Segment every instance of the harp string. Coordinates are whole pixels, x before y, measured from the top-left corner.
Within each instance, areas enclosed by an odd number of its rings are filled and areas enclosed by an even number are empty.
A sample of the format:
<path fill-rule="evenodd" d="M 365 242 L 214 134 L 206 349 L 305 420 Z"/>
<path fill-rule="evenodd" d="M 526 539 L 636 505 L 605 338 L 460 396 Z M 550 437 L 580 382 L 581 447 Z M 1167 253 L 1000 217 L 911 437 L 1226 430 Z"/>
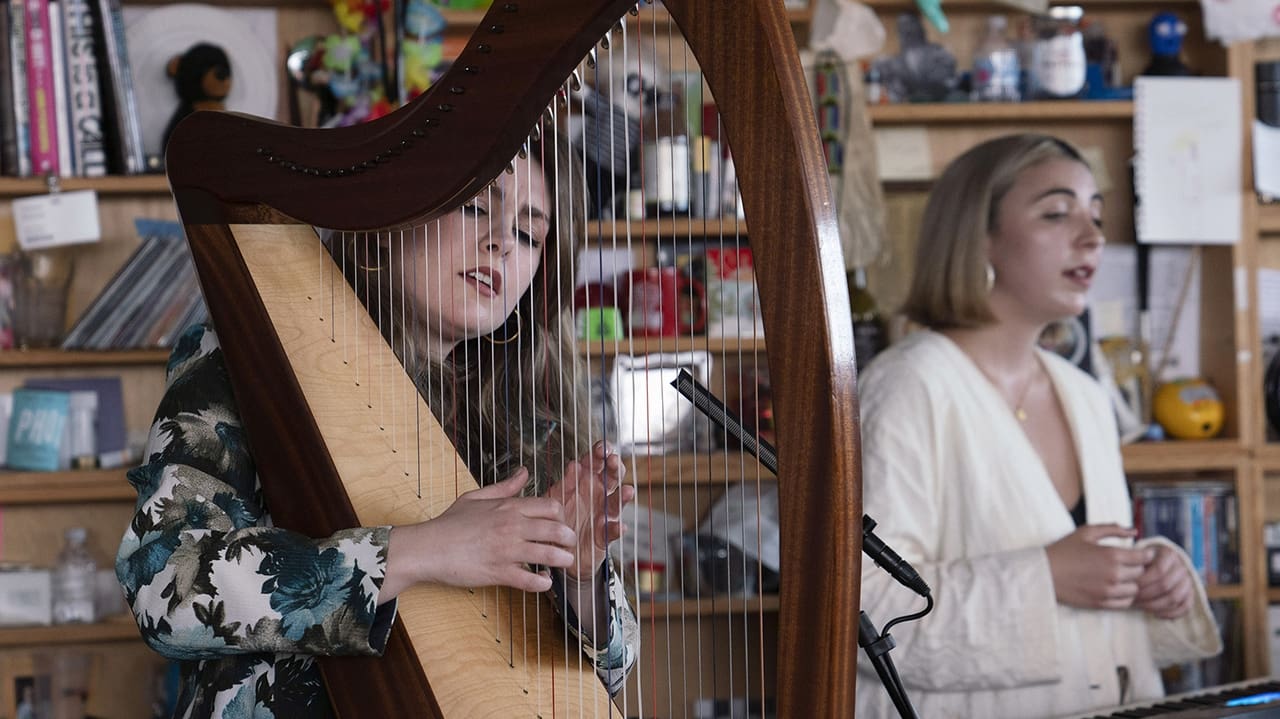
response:
<path fill-rule="evenodd" d="M 344 362 L 349 364 L 355 384 L 364 388 L 368 409 L 375 409 L 378 426 L 386 432 L 392 451 L 401 454 L 400 463 L 405 478 L 416 476 L 418 497 L 423 497 L 422 476 L 423 448 L 418 440 L 422 419 L 416 397 L 389 397 L 390 385 L 384 367 L 373 362 L 372 346 L 383 338 L 366 336 L 359 323 L 349 330 L 346 303 L 337 301 L 336 274 L 349 275 L 358 297 L 374 297 L 373 307 L 363 308 L 373 314 L 380 335 L 388 337 L 409 374 L 420 379 L 424 388 L 436 387 L 440 397 L 450 397 L 451 416 L 441 419 L 450 423 L 450 434 L 461 440 L 463 458 L 486 454 L 494 458 L 522 456 L 517 448 L 535 445 L 539 439 L 526 433 L 537 429 L 538 407 L 525 405 L 534 397 L 544 397 L 557 408 L 556 422 L 582 428 L 590 448 L 599 438 L 616 447 L 620 438 L 614 435 L 604 406 L 599 408 L 599 417 L 577 417 L 578 402 L 566 400 L 564 382 L 553 377 L 550 367 L 537 365 L 537 353 L 552 350 L 535 345 L 533 332 L 534 316 L 520 317 L 521 326 L 513 322 L 499 332 L 520 327 L 514 343 L 500 346 L 496 343 L 462 343 L 460 364 L 468 370 L 482 358 L 475 353 L 488 353 L 492 367 L 514 367 L 515 375 L 530 381 L 529 396 L 504 382 L 502 398 L 491 392 L 487 398 L 476 383 L 451 381 L 445 372 L 433 377 L 438 366 L 420 352 L 430 340 L 423 334 L 441 335 L 445 330 L 445 319 L 438 311 L 435 317 L 419 317 L 419 305 L 406 298 L 435 292 L 438 308 L 447 305 L 442 282 L 433 288 L 431 255 L 434 246 L 435 266 L 444 266 L 443 245 L 451 239 L 443 236 L 439 219 L 407 230 L 399 230 L 384 241 L 369 233 L 340 233 L 337 248 L 347 247 L 347 243 L 362 243 L 364 250 L 352 256 L 370 262 L 394 263 L 395 272 L 349 271 L 347 253 L 339 251 L 342 263 L 335 269 L 331 263 L 327 285 L 329 310 L 319 320 L 329 322 L 328 333 L 334 345 L 341 345 Z M 685 702 L 709 692 L 716 696 L 722 680 L 727 681 L 730 696 L 736 696 L 744 682 L 746 695 L 763 700 L 766 693 L 766 671 L 762 655 L 757 657 L 757 649 L 765 646 L 751 637 L 764 637 L 765 613 L 755 605 L 706 591 L 699 583 L 691 588 L 695 606 L 703 606 L 702 599 L 708 599 L 713 608 L 734 607 L 733 618 L 726 622 L 720 613 L 705 618 L 700 611 L 661 610 L 654 602 L 647 603 L 649 619 L 650 663 L 640 662 L 634 671 L 635 688 L 628 682 L 618 701 L 625 716 L 633 715 L 630 703 L 634 700 L 641 716 L 648 716 L 644 709 L 664 707 L 668 716 L 679 716 L 691 709 Z M 717 494 L 703 476 L 716 454 L 696 441 L 686 448 L 692 461 L 682 461 L 674 456 L 650 457 L 645 497 L 650 501 L 658 499 L 663 510 L 681 517 L 691 517 L 695 557 L 704 549 L 695 526 Z M 557 211 L 554 215 L 555 247 L 578 236 L 573 232 L 578 222 L 584 230 L 594 224 L 596 232 L 582 232 L 582 257 L 592 256 L 602 277 L 606 270 L 603 250 L 610 249 L 616 258 L 620 251 L 634 257 L 650 253 L 651 247 L 634 248 L 631 225 L 587 217 L 589 189 L 584 183 L 579 192 L 571 185 L 563 189 L 559 184 L 559 134 L 554 135 L 551 148 L 539 142 L 540 154 L 534 158 L 544 165 L 554 162 L 555 168 L 546 175 L 555 181 L 548 198 L 554 204 L 563 193 L 582 198 L 582 210 L 563 217 Z M 528 677 L 525 684 L 541 687 L 543 671 L 554 674 L 556 666 L 545 666 L 532 657 L 541 657 L 541 633 L 530 628 L 541 626 L 541 606 L 522 594 L 518 610 L 509 594 L 503 617 L 498 610 L 503 605 L 496 590 L 479 591 L 478 606 L 492 621 L 492 634 L 497 644 L 506 643 L 507 661 L 513 667 L 519 664 Z M 667 43 L 665 66 L 678 69 L 685 78 L 696 75 L 687 53 L 674 44 L 681 41 L 669 26 L 660 34 L 657 17 L 649 14 L 653 51 L 636 42 L 632 51 L 626 22 L 621 24 L 618 34 L 621 44 L 620 57 L 614 57 L 615 47 L 604 48 L 591 69 L 597 88 L 602 74 L 613 76 L 616 64 L 624 68 L 633 65 L 644 84 L 658 80 L 648 75 L 662 64 L 656 46 L 664 38 Z M 602 340 L 596 352 L 582 352 L 588 381 L 608 384 L 608 369 L 615 355 L 645 353 L 644 370 L 657 369 L 647 363 L 649 351 L 683 351 L 685 347 L 713 352 L 713 344 L 707 334 L 690 329 L 675 337 L 661 337 L 658 342 L 639 345 L 631 331 L 612 341 L 612 352 Z M 760 366 L 760 345 L 755 326 L 744 326 L 742 316 L 737 318 L 736 334 L 752 344 L 739 344 L 733 352 L 717 351 L 718 367 L 717 385 L 727 390 L 732 380 L 728 369 L 735 364 L 740 377 L 760 377 L 766 369 Z M 718 488 L 720 496 L 736 495 L 744 504 L 752 490 L 759 497 L 765 489 L 758 466 L 753 473 L 745 457 L 730 458 L 727 436 L 720 457 L 724 479 Z M 695 232 L 695 221 L 686 221 L 673 210 L 665 210 L 656 217 L 646 216 L 639 224 L 647 237 L 650 223 L 656 222 L 657 245 L 682 243 L 690 256 L 695 252 L 695 237 L 707 238 L 709 222 L 701 217 L 702 232 Z M 507 233 L 511 228 L 494 226 L 494 215 L 505 217 L 505 212 L 490 212 L 483 221 L 473 215 L 460 226 L 464 237 L 478 264 L 482 253 L 481 236 L 486 229 L 492 242 L 496 233 Z M 492 207 L 517 200 L 522 192 L 534 189 L 532 165 L 519 165 L 514 177 L 515 193 L 510 199 L 490 186 L 481 192 Z M 760 407 L 762 400 L 758 383 L 744 384 L 737 398 L 739 413 L 758 437 L 761 429 L 758 416 L 747 417 L 746 407 Z M 744 553 L 740 562 L 725 567 L 731 587 L 753 572 L 759 578 L 763 573 L 758 551 L 751 557 Z M 741 227 L 735 216 L 732 221 L 722 221 L 717 232 L 721 250 L 726 251 L 744 246 Z M 492 416 L 499 419 L 502 413 L 514 413 L 514 420 L 472 427 L 472 412 L 460 412 L 462 406 L 475 406 L 487 401 Z M 553 299 L 520 310 L 529 312 L 540 311 L 543 326 L 556 320 L 548 312 L 569 306 L 557 282 Z M 643 542 L 652 558 L 657 552 L 658 538 L 651 522 L 646 537 L 637 533 L 627 538 L 631 545 L 630 557 L 643 556 Z M 621 138 L 629 147 L 634 135 L 625 117 L 620 118 L 615 102 L 606 106 L 603 121 L 611 129 L 621 124 Z M 530 278 L 521 276 L 519 267 L 511 278 L 515 285 L 503 282 L 503 305 L 517 307 L 520 298 L 509 296 L 512 287 L 520 287 Z M 532 485 L 540 487 L 558 480 L 536 463 L 530 467 Z M 645 388 L 632 383 L 630 407 L 643 407 L 652 395 Z M 566 445 L 563 432 L 558 439 L 559 458 L 565 461 L 577 459 L 576 446 Z M 633 588 L 641 584 L 638 564 L 620 568 Z M 623 153 L 625 159 L 622 192 L 631 191 L 631 153 Z M 611 131 L 601 152 L 597 156 L 612 157 L 616 156 L 615 134 Z M 659 128 L 656 113 L 651 123 L 640 123 L 638 141 L 643 148 L 647 128 Z M 639 477 L 635 455 L 627 457 L 629 481 L 637 481 Z M 645 431 L 669 436 L 679 429 L 665 424 L 654 429 L 647 424 Z M 635 299 L 629 282 L 618 298 L 629 308 Z M 697 98 L 696 106 L 702 106 L 703 87 L 690 84 L 684 90 Z M 689 285 L 685 297 L 691 308 L 704 300 Z M 544 252 L 543 262 L 557 262 L 555 276 L 565 276 L 566 268 L 560 266 L 560 252 L 553 259 Z M 605 196 L 600 169 L 593 169 L 597 198 Z M 553 103 L 550 110 L 552 126 L 561 125 L 560 105 Z M 464 316 L 473 317 L 477 311 L 465 294 L 462 300 Z M 708 159 L 719 166 L 717 176 L 725 176 L 723 152 Z M 669 114 L 665 119 L 667 134 L 676 135 L 675 118 Z M 749 537 L 744 526 L 738 528 L 738 543 L 745 547 Z M 642 178 L 647 176 L 643 151 L 636 156 Z M 585 660 L 581 650 L 576 658 L 566 656 L 566 663 L 575 662 L 582 668 Z M 555 705 L 555 696 L 543 698 L 539 688 L 537 703 Z M 590 615 L 594 617 L 606 608 L 596 606 L 593 591 Z M 652 648 L 665 645 L 673 649 L 660 658 Z M 673 147 L 667 146 L 667 162 L 679 161 Z M 762 524 L 757 501 L 756 536 L 761 536 Z M 596 567 L 605 559 L 593 550 L 591 564 Z M 560 345 L 555 345 L 558 363 L 574 360 L 562 356 Z M 606 509 L 607 493 L 601 491 L 598 510 Z M 613 714 L 612 706 L 596 707 L 596 713 Z M 469 469 L 459 462 L 455 467 L 458 478 Z M 543 299 L 552 293 L 545 283 L 540 286 Z M 576 109 L 585 114 L 588 108 L 583 98 Z M 382 298 L 387 293 L 389 301 L 399 296 L 398 308 Z M 598 419 L 601 433 L 596 437 L 594 423 L 588 419 Z M 651 435 L 643 438 L 652 446 L 659 438 Z M 407 400 L 415 404 L 412 413 L 402 404 Z M 460 481 L 455 480 L 454 497 L 459 494 Z M 723 136 L 716 116 L 716 137 Z M 547 446 L 547 459 L 558 456 Z M 524 638 L 520 650 L 514 646 L 520 636 Z M 752 611 L 739 611 L 739 606 L 753 606 Z M 427 489 L 428 501 L 437 490 Z M 727 652 L 727 661 L 721 662 L 720 655 Z M 553 393 L 559 393 L 558 401 L 551 401 Z M 701 147 L 692 147 L 690 152 L 701 152 Z M 641 180 L 641 191 L 662 188 L 645 188 Z M 455 393 L 468 392 L 459 400 Z M 556 469 L 550 461 L 542 465 Z M 554 149 L 550 159 L 545 150 Z M 667 688 L 665 697 L 661 695 L 664 684 Z M 600 98 L 593 109 L 600 110 Z M 569 98 L 578 93 L 565 91 Z M 593 471 L 590 481 L 598 481 Z M 532 223 L 531 211 L 525 218 Z M 320 286 L 326 286 L 323 274 Z M 755 481 L 746 481 L 752 473 Z M 373 383 L 380 385 L 375 393 Z"/>

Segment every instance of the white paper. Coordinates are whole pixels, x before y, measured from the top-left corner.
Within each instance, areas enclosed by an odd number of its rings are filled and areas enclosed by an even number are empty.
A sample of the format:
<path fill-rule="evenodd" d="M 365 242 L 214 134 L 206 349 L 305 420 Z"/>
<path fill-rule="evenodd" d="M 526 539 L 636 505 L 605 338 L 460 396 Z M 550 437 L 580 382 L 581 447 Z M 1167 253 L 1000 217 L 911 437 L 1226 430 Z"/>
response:
<path fill-rule="evenodd" d="M 1280 197 L 1280 128 L 1269 126 L 1255 119 L 1253 126 L 1253 157 L 1255 189 L 1258 193 L 1272 197 Z"/>
<path fill-rule="evenodd" d="M 67 245 L 95 242 L 100 239 L 101 234 L 95 190 L 83 190 L 71 192 L 60 192 L 16 199 L 11 202 L 18 244 L 24 250 L 35 250 Z"/>
<path fill-rule="evenodd" d="M 1199 369 L 1200 270 L 1198 262 L 1193 268 L 1180 313 L 1177 309 L 1188 267 L 1195 255 L 1194 247 L 1152 247 L 1148 256 L 1148 273 L 1149 361 L 1153 370 L 1162 360 L 1167 348 L 1168 358 L 1158 380 L 1197 376 Z M 1095 340 L 1110 336 L 1120 335 L 1139 340 L 1138 316 L 1137 249 L 1134 245 L 1108 245 L 1103 248 L 1103 255 L 1090 292 L 1090 334 Z"/>
<path fill-rule="evenodd" d="M 877 161 L 881 180 L 892 181 L 928 180 L 933 177 L 933 164 L 928 132 L 924 127 L 911 126 L 905 127 L 876 128 L 873 132 L 875 139 Z"/>
<path fill-rule="evenodd" d="M 1238 241 L 1241 227 L 1241 195 L 1239 186 L 1242 141 L 1239 80 L 1232 78 L 1169 77 L 1140 77 L 1135 79 L 1134 143 L 1137 157 L 1135 176 L 1139 201 L 1136 214 L 1138 240 L 1145 243 L 1200 243 L 1229 244 Z"/>
<path fill-rule="evenodd" d="M 1093 283 L 1089 293 L 1090 317 L 1090 334 L 1095 340 L 1119 334 L 1132 338 L 1137 337 L 1137 306 L 1136 249 L 1134 245 L 1108 245 L 1103 246 L 1101 261 L 1093 277 Z"/>
<path fill-rule="evenodd" d="M 1154 379 L 1162 381 L 1199 376 L 1199 345 L 1201 272 L 1194 248 L 1178 247 L 1155 247 L 1150 249 L 1148 264 L 1149 311 L 1151 334 L 1149 341 L 1149 360 L 1151 368 L 1164 367 Z M 1184 282 L 1187 282 L 1185 296 L 1181 296 Z M 1191 278 L 1187 281 L 1188 270 Z"/>

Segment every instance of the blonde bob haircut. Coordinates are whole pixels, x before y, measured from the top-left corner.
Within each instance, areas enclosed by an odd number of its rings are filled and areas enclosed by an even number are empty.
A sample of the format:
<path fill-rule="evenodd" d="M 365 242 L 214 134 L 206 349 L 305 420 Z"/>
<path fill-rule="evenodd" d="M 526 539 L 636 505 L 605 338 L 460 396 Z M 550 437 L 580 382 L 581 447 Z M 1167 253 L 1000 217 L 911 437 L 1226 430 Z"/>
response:
<path fill-rule="evenodd" d="M 968 328 L 981 326 L 996 320 L 988 303 L 988 245 L 990 236 L 996 231 L 997 212 L 1002 200 L 1025 169 L 1052 159 L 1066 158 L 1088 165 L 1079 151 L 1065 141 L 1051 136 L 1035 134 L 1017 134 L 992 139 L 971 148 L 948 165 L 932 190 L 923 215 L 912 284 L 902 310 L 910 320 L 933 329 Z"/>

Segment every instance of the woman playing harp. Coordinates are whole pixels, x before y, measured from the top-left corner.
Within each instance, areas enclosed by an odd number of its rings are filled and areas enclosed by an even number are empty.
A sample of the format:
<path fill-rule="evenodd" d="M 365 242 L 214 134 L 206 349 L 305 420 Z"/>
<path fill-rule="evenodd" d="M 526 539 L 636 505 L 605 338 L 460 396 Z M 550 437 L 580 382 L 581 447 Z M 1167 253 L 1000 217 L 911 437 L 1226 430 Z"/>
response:
<path fill-rule="evenodd" d="M 367 235 L 325 233 L 325 243 L 371 315 L 391 306 L 408 310 L 379 325 L 483 488 L 462 494 L 439 517 L 407 526 L 355 527 L 315 540 L 272 525 L 240 423 L 218 340 L 210 327 L 193 327 L 178 343 L 169 364 L 168 388 L 151 431 L 146 464 L 128 474 L 140 495 L 137 513 L 121 544 L 116 570 L 148 645 L 184 664 L 177 714 L 184 717 L 323 716 L 332 714 L 313 656 L 381 654 L 396 612 L 396 596 L 415 583 L 432 582 L 464 587 L 503 586 L 530 592 L 550 592 L 587 660 L 612 694 L 621 687 L 639 648 L 635 617 L 605 556 L 605 545 L 620 536 L 619 511 L 636 496 L 620 460 L 608 445 L 563 418 L 583 402 L 559 314 L 552 308 L 572 244 L 551 200 L 574 184 L 561 176 L 574 165 L 564 143 L 547 141 L 464 206 L 410 233 Z"/>

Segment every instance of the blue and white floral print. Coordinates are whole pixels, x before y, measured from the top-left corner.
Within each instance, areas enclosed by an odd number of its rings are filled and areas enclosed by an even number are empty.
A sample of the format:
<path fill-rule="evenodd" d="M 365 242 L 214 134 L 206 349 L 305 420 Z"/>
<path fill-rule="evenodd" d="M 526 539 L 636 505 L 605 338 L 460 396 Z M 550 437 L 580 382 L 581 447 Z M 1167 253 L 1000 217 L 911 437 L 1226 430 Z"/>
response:
<path fill-rule="evenodd" d="M 220 347 L 211 328 L 193 327 L 180 338 L 169 361 L 167 387 L 149 437 L 146 463 L 127 475 L 139 494 L 136 514 L 122 538 L 115 569 L 145 641 L 158 653 L 181 662 L 181 691 L 175 716 L 196 719 L 272 719 L 333 716 L 313 656 L 381 654 L 395 615 L 395 602 L 377 603 L 385 568 L 390 527 L 352 528 L 318 540 L 272 526 L 240 424 Z M 584 650 L 609 690 L 616 693 L 635 659 L 636 623 L 616 575 L 610 572 L 611 622 L 609 640 L 602 648 Z"/>

